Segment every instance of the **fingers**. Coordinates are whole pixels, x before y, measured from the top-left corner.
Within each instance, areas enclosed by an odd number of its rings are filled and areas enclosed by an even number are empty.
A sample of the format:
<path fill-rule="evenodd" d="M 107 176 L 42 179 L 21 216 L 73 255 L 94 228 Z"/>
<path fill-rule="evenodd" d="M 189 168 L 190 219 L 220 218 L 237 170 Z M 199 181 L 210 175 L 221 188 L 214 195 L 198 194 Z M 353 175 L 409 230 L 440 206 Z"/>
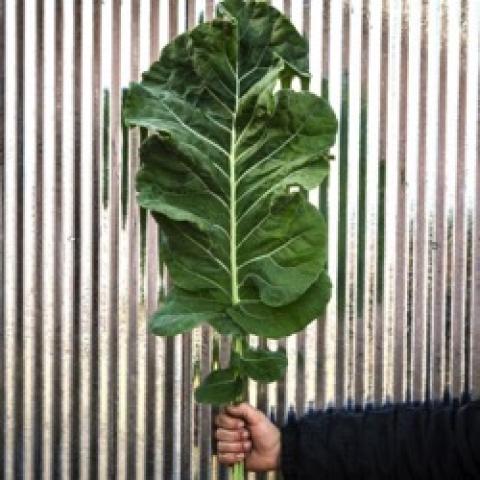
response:
<path fill-rule="evenodd" d="M 245 425 L 244 421 L 240 420 L 229 415 L 223 412 L 215 417 L 215 422 L 216 426 L 222 428 L 232 430 L 241 429 Z"/>
<path fill-rule="evenodd" d="M 240 404 L 227 406 L 224 411 L 215 418 L 215 422 L 218 427 L 229 429 L 241 429 L 246 423 L 250 426 L 253 426 L 266 419 L 263 413 L 245 402 Z"/>
<path fill-rule="evenodd" d="M 244 429 L 236 430 L 230 430 L 219 428 L 215 432 L 215 438 L 220 441 L 224 441 L 231 442 L 248 440 L 250 436 L 249 431 Z"/>
<path fill-rule="evenodd" d="M 252 446 L 250 441 L 244 442 L 229 442 L 219 441 L 217 451 L 218 449 L 218 460 L 222 463 L 229 465 L 237 462 L 244 459 L 246 454 L 248 454 L 251 450 Z"/>
<path fill-rule="evenodd" d="M 263 413 L 247 403 L 242 403 L 238 405 L 231 405 L 226 407 L 226 413 L 233 417 L 243 419 L 248 425 L 253 426 L 259 423 L 265 419 Z"/>
<path fill-rule="evenodd" d="M 263 413 L 245 403 L 235 406 L 228 406 L 225 410 L 215 417 L 215 423 L 217 427 L 215 433 L 215 437 L 218 441 L 217 445 L 218 457 L 219 462 L 223 464 L 230 465 L 242 460 L 252 449 L 252 444 L 250 440 L 250 433 L 247 428 L 256 424 L 264 419 Z"/>
<path fill-rule="evenodd" d="M 251 442 L 247 441 L 245 442 L 229 442 L 219 441 L 217 445 L 217 449 L 219 453 L 248 453 L 251 449 Z"/>

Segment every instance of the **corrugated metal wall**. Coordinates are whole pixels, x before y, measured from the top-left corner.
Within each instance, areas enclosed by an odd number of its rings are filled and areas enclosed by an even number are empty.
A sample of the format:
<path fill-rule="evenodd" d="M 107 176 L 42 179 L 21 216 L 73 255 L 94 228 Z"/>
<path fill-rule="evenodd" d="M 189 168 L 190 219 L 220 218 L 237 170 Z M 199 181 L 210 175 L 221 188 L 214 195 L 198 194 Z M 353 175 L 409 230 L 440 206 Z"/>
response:
<path fill-rule="evenodd" d="M 157 230 L 151 218 L 137 208 L 132 187 L 138 159 L 139 132 L 126 132 L 120 120 L 122 89 L 148 67 L 171 36 L 213 15 L 213 0 L 1 0 L 0 5 L 1 111 L 0 168 L 0 268 L 3 284 L 0 294 L 0 477 L 10 480 L 24 478 L 98 479 L 117 478 L 199 479 L 226 478 L 212 455 L 210 409 L 192 404 L 192 386 L 214 366 L 227 360 L 229 346 L 205 327 L 169 340 L 147 335 L 146 320 L 167 287 L 166 270 L 157 255 Z M 327 95 L 342 122 L 328 187 L 311 193 L 311 200 L 327 213 L 329 222 L 329 268 L 336 288 L 326 316 L 288 341 L 267 341 L 274 349 L 278 343 L 288 349 L 289 367 L 286 380 L 274 385 L 250 388 L 250 400 L 282 422 L 290 405 L 302 412 L 306 407 L 442 397 L 443 392 L 480 394 L 480 259 L 479 46 L 480 0 L 273 0 L 311 40 L 312 91 Z"/>

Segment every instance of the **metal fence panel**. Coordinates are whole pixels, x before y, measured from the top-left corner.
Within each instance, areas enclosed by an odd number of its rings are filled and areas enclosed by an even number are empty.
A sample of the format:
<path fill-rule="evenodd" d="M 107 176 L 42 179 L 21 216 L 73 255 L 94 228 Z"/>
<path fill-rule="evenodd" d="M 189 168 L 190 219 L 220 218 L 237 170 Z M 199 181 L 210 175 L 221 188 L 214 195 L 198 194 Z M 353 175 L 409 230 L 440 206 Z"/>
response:
<path fill-rule="evenodd" d="M 211 435 L 214 410 L 193 403 L 192 390 L 210 370 L 228 361 L 230 344 L 206 326 L 175 338 L 155 338 L 147 332 L 147 320 L 169 289 L 167 272 L 158 252 L 159 231 L 151 216 L 136 205 L 134 183 L 142 132 L 126 130 L 120 115 L 124 88 L 152 63 L 171 37 L 214 15 L 216 0 L 1 0 L 0 5 L 1 112 L 0 159 L 0 312 L 0 477 L 10 480 L 21 478 L 226 479 L 226 472 L 217 462 Z M 289 363 L 286 379 L 268 386 L 250 383 L 249 400 L 282 424 L 290 407 L 301 414 L 305 409 L 459 396 L 480 394 L 480 231 L 479 50 L 480 0 L 272 0 L 272 4 L 285 12 L 310 41 L 311 91 L 328 97 L 341 122 L 328 184 L 309 193 L 310 201 L 325 213 L 329 222 L 329 271 L 335 287 L 326 315 L 295 336 L 279 341 L 250 337 L 251 344 L 287 348 Z"/>

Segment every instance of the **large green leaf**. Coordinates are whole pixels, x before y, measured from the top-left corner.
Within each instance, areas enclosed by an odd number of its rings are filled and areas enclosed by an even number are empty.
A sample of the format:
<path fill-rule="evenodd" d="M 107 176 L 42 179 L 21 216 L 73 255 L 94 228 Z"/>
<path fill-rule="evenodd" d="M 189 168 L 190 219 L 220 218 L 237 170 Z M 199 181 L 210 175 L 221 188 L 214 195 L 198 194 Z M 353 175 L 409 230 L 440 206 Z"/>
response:
<path fill-rule="evenodd" d="M 280 379 L 284 376 L 287 365 L 287 358 L 284 351 L 271 351 L 259 348 L 258 349 L 248 348 L 238 357 L 238 366 L 239 370 L 244 372 L 249 377 L 260 382 L 267 383 L 276 381 Z"/>
<path fill-rule="evenodd" d="M 294 76 L 308 79 L 307 46 L 305 40 L 282 14 L 265 3 L 227 0 L 219 4 L 219 17 L 178 37 L 169 44 L 139 83 L 132 83 L 125 98 L 124 117 L 127 125 L 147 127 L 153 133 L 141 146 L 141 168 L 137 177 L 138 202 L 153 213 L 164 233 L 160 252 L 168 266 L 173 285 L 165 304 L 152 320 L 152 331 L 164 335 L 172 335 L 189 329 L 203 322 L 209 322 L 223 333 L 251 333 L 274 337 L 286 336 L 301 329 L 323 311 L 330 294 L 330 285 L 324 269 L 326 257 L 326 227 L 321 215 L 301 194 L 290 191 L 292 186 L 310 189 L 319 185 L 328 173 L 328 150 L 335 141 L 337 121 L 326 100 L 310 93 L 274 88 L 281 81 L 284 86 Z"/>
<path fill-rule="evenodd" d="M 285 336 L 285 331 L 296 332 L 302 330 L 313 320 L 324 313 L 326 305 L 330 297 L 331 289 L 330 281 L 326 272 L 322 271 L 319 276 L 306 293 L 290 304 L 279 308 L 273 308 L 261 302 L 252 289 L 252 297 L 246 296 L 239 306 L 228 310 L 233 319 L 237 323 L 247 332 L 265 337 L 278 338 Z"/>
<path fill-rule="evenodd" d="M 215 322 L 219 324 L 219 329 L 225 319 L 224 309 L 217 301 L 210 299 L 204 294 L 200 294 L 186 291 L 177 288 L 174 295 L 169 296 L 161 311 L 154 314 L 150 321 L 150 325 L 152 332 L 158 335 L 166 336 L 175 335 L 191 329 L 204 322 Z"/>
<path fill-rule="evenodd" d="M 201 385 L 196 388 L 195 393 L 195 398 L 199 403 L 222 404 L 234 401 L 242 392 L 242 382 L 236 371 L 231 368 L 212 371 L 203 381 Z"/>

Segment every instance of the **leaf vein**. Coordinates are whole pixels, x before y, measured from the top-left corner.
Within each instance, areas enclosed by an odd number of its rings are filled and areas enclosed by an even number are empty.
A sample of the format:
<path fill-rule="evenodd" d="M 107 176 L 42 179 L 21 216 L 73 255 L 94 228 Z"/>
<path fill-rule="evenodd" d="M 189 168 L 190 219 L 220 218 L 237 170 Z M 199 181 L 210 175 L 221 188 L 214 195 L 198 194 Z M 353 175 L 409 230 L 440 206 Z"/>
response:
<path fill-rule="evenodd" d="M 301 234 L 303 233 L 295 235 L 285 242 L 284 243 L 273 250 L 267 253 L 254 257 L 239 265 L 239 269 L 241 269 L 247 265 L 261 259 L 271 257 L 275 254 L 287 247 L 289 245 L 303 235 Z"/>
<path fill-rule="evenodd" d="M 162 101 L 165 107 L 172 115 L 177 121 L 179 123 L 186 129 L 194 135 L 211 145 L 222 153 L 228 157 L 229 153 L 225 149 L 194 129 L 188 125 L 171 110 L 166 103 Z"/>

